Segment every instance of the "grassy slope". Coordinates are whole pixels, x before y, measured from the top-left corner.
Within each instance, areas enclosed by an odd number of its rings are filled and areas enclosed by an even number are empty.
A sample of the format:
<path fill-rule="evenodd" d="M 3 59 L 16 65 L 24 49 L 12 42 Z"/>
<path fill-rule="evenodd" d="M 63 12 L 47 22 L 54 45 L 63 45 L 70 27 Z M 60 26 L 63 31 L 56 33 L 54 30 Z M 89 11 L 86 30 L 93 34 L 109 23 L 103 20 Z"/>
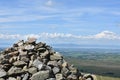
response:
<path fill-rule="evenodd" d="M 120 80 L 120 78 L 111 77 L 103 76 L 95 75 L 97 76 L 97 80 Z"/>

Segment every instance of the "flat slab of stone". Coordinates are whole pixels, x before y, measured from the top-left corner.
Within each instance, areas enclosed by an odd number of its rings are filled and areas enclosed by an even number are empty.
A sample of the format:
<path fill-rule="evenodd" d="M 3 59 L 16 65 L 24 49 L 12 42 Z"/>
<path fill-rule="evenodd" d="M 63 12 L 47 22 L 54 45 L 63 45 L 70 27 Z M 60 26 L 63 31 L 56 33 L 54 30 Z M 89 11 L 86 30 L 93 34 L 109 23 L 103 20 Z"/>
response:
<path fill-rule="evenodd" d="M 44 80 L 50 77 L 48 76 L 50 75 L 48 70 L 46 71 L 40 71 L 34 74 L 33 75 L 31 78 L 31 80 Z"/>
<path fill-rule="evenodd" d="M 8 76 L 9 75 L 19 74 L 23 72 L 22 69 L 23 68 L 14 67 L 14 66 L 10 68 L 8 72 Z"/>
<path fill-rule="evenodd" d="M 23 61 L 17 61 L 12 64 L 15 66 L 23 66 L 27 64 Z"/>

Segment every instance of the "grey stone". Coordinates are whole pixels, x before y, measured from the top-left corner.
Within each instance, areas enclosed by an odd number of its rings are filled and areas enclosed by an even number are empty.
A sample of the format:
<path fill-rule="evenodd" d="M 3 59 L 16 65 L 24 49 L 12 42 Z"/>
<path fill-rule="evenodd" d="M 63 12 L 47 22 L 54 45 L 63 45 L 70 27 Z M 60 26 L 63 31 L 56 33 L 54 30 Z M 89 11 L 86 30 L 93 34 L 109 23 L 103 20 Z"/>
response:
<path fill-rule="evenodd" d="M 43 54 L 42 52 L 40 56 L 42 56 L 40 57 L 44 59 L 47 55 L 48 56 L 49 53 L 47 49 Z"/>
<path fill-rule="evenodd" d="M 26 44 L 25 49 L 28 50 L 34 49 L 34 46 L 32 45 L 27 45 Z"/>
<path fill-rule="evenodd" d="M 21 39 L 17 44 L 18 46 L 22 46 L 24 43 L 23 39 L 22 41 Z"/>
<path fill-rule="evenodd" d="M 22 71 L 28 71 L 27 65 L 26 67 L 25 65 L 22 69 Z"/>
<path fill-rule="evenodd" d="M 39 48 L 36 50 L 41 51 L 45 51 L 47 49 L 43 48 Z"/>
<path fill-rule="evenodd" d="M 1 64 L 9 64 L 9 60 L 7 59 L 3 59 L 1 62 Z"/>
<path fill-rule="evenodd" d="M 63 80 L 64 78 L 62 74 L 60 73 L 55 75 L 56 79 L 57 80 Z"/>
<path fill-rule="evenodd" d="M 54 74 L 58 73 L 60 70 L 58 67 L 55 67 L 51 70 L 53 70 Z"/>
<path fill-rule="evenodd" d="M 13 77 L 9 77 L 8 80 L 15 80 L 17 79 Z"/>
<path fill-rule="evenodd" d="M 48 80 L 57 80 L 54 78 L 48 78 L 50 79 L 45 79 Z"/>
<path fill-rule="evenodd" d="M 37 42 L 36 41 L 37 39 L 33 37 L 29 37 L 27 40 L 29 41 L 26 42 L 31 43 Z"/>
<path fill-rule="evenodd" d="M 32 74 L 36 73 L 37 72 L 37 68 L 33 67 L 32 67 L 28 69 L 28 72 Z"/>
<path fill-rule="evenodd" d="M 58 66 L 57 61 L 49 61 L 47 64 L 47 65 L 51 66 L 55 67 L 53 66 Z"/>
<path fill-rule="evenodd" d="M 33 61 L 30 60 L 29 63 L 28 67 L 31 67 L 33 65 Z"/>
<path fill-rule="evenodd" d="M 17 56 L 18 55 L 18 51 L 13 51 L 15 52 L 8 53 L 8 57 L 10 58 L 12 56 Z"/>
<path fill-rule="evenodd" d="M 35 61 L 34 59 L 33 65 L 39 69 L 40 71 L 43 67 L 43 63 L 37 59 Z"/>
<path fill-rule="evenodd" d="M 23 61 L 17 61 L 12 64 L 15 66 L 23 66 L 27 64 Z"/>
<path fill-rule="evenodd" d="M 71 73 L 76 75 L 78 72 L 79 71 L 75 68 L 71 68 L 70 71 Z"/>
<path fill-rule="evenodd" d="M 0 78 L 6 76 L 7 74 L 5 70 L 4 72 L 4 70 L 0 68 Z"/>
<path fill-rule="evenodd" d="M 63 60 L 60 60 L 57 62 L 59 66 L 62 66 L 63 62 Z"/>
<path fill-rule="evenodd" d="M 30 74 L 26 73 L 23 78 L 22 80 L 28 80 L 29 75 Z"/>
<path fill-rule="evenodd" d="M 14 58 L 13 57 L 9 59 L 9 63 L 11 63 L 15 62 Z"/>
<path fill-rule="evenodd" d="M 21 76 L 17 76 L 16 80 L 17 78 L 17 80 L 21 80 Z"/>
<path fill-rule="evenodd" d="M 32 61 L 36 59 L 38 57 L 34 55 L 33 54 L 30 58 Z"/>
<path fill-rule="evenodd" d="M 6 80 L 4 78 L 0 78 L 0 80 Z"/>
<path fill-rule="evenodd" d="M 8 72 L 8 75 L 19 74 L 19 73 L 23 73 L 22 68 L 18 68 L 13 66 L 13 67 L 10 68 Z"/>
<path fill-rule="evenodd" d="M 46 71 L 40 71 L 32 75 L 31 80 L 44 80 L 48 78 L 49 78 L 49 71 L 48 70 Z"/>
<path fill-rule="evenodd" d="M 57 52 L 49 57 L 51 58 L 49 59 L 54 60 L 61 60 L 63 57 Z"/>
<path fill-rule="evenodd" d="M 25 56 L 29 53 L 27 51 L 23 51 L 20 49 L 19 48 L 19 52 L 20 54 L 18 55 Z"/>
<path fill-rule="evenodd" d="M 66 62 L 65 61 L 62 65 L 62 67 L 68 67 L 68 63 Z"/>
<path fill-rule="evenodd" d="M 70 74 L 70 72 L 68 68 L 63 67 L 61 71 L 61 72 L 64 76 L 68 76 L 66 75 Z"/>
<path fill-rule="evenodd" d="M 77 76 L 72 74 L 68 76 L 67 79 L 72 80 L 77 80 Z"/>
<path fill-rule="evenodd" d="M 29 62 L 30 59 L 29 58 L 25 56 L 21 56 L 20 59 L 20 60 L 25 62 Z"/>
<path fill-rule="evenodd" d="M 46 70 L 50 70 L 53 69 L 49 66 L 46 66 L 45 69 Z"/>

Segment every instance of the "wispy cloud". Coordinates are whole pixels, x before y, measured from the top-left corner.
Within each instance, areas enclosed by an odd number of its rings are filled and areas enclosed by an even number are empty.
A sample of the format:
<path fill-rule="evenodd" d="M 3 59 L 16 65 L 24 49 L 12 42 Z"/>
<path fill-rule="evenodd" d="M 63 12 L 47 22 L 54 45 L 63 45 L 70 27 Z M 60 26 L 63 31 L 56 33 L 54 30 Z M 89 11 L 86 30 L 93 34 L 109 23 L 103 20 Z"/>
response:
<path fill-rule="evenodd" d="M 117 13 L 116 11 L 112 11 L 106 8 L 96 7 L 77 7 L 73 9 L 66 8 L 66 5 L 58 5 L 60 6 L 53 4 L 55 3 L 57 4 L 58 2 L 54 0 L 55 1 L 51 0 L 36 0 L 34 1 L 30 0 L 30 3 L 29 0 L 23 0 L 25 1 L 18 0 L 19 2 L 18 1 L 19 5 L 14 8 L 13 9 L 14 5 L 11 9 L 9 9 L 4 6 L 1 8 L 0 9 L 0 20 L 1 24 L 3 22 L 11 22 L 28 21 L 39 20 L 39 19 L 41 20 L 51 18 L 55 20 L 56 19 L 60 19 L 64 21 L 73 22 L 78 22 L 78 24 L 80 19 L 82 21 L 81 17 L 87 14 L 93 15 L 97 14 L 100 15 L 102 13 L 103 14 L 108 12 L 115 15 L 119 15 L 120 14 L 117 10 Z M 46 14 L 48 16 L 52 16 L 46 18 Z M 8 5 L 7 7 L 9 7 Z"/>
<path fill-rule="evenodd" d="M 6 22 L 21 22 L 30 21 L 43 20 L 47 18 L 54 17 L 51 15 L 52 16 L 39 15 L 21 15 L 17 16 L 10 16 L 6 17 L 2 18 L 4 17 L 0 18 L 0 21 L 1 23 Z"/>
<path fill-rule="evenodd" d="M 21 34 L 0 34 L 0 39 L 27 39 L 29 37 L 34 37 L 38 39 L 42 39 L 40 38 L 45 39 L 53 39 L 57 38 L 61 40 L 64 38 L 65 40 L 65 38 L 69 40 L 70 39 L 79 39 L 77 40 L 84 39 L 88 40 L 91 39 L 96 39 L 94 40 L 100 39 L 115 40 L 120 40 L 120 35 L 115 34 L 114 32 L 108 31 L 104 31 L 99 33 L 98 34 L 85 36 L 77 35 L 70 34 L 58 33 L 47 33 L 33 34 L 19 35 Z"/>

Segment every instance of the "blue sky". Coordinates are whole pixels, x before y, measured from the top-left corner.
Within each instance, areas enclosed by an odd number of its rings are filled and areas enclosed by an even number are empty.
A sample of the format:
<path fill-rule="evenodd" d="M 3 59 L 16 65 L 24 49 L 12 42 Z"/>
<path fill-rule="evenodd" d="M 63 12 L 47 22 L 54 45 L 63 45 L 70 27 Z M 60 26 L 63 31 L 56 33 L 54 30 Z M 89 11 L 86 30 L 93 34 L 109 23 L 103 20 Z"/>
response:
<path fill-rule="evenodd" d="M 1 0 L 0 3 L 0 44 L 1 46 L 10 44 L 20 39 L 25 39 L 28 37 L 36 37 L 39 41 L 43 41 L 51 44 L 62 43 L 67 43 L 84 44 L 113 45 L 120 45 L 120 1 L 118 0 Z"/>

